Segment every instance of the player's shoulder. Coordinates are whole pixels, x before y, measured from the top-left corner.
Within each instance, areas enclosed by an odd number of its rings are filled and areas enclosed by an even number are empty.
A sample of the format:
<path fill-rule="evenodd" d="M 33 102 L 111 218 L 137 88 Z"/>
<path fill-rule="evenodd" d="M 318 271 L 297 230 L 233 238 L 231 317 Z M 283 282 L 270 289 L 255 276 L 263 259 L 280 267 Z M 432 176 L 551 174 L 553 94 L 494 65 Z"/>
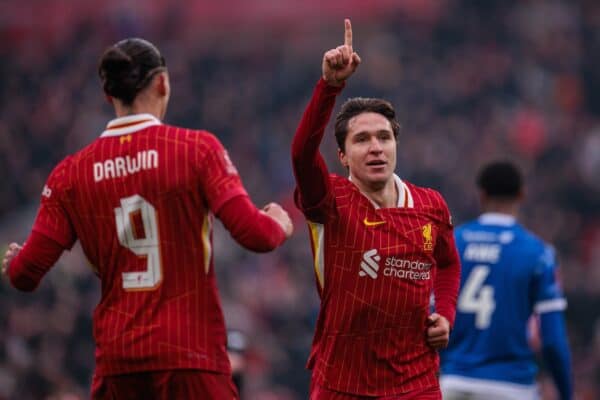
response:
<path fill-rule="evenodd" d="M 44 191 L 50 190 L 65 189 L 70 186 L 71 182 L 71 175 L 72 167 L 76 154 L 74 155 L 69 155 L 62 159 L 52 170 L 49 175 L 44 188 Z"/>
<path fill-rule="evenodd" d="M 334 173 L 330 173 L 329 175 L 329 179 L 332 184 L 336 186 L 343 187 L 348 187 L 355 186 L 349 178 L 338 175 Z"/>
<path fill-rule="evenodd" d="M 214 149 L 223 147 L 220 141 L 215 134 L 206 130 L 185 128 L 168 125 L 169 129 L 170 135 L 177 136 L 177 139 L 185 143 L 204 149 Z"/>
<path fill-rule="evenodd" d="M 447 212 L 448 212 L 448 207 L 446 201 L 442 195 L 438 190 L 431 188 L 417 185 L 408 181 L 402 180 L 413 200 L 415 208 L 432 208 Z"/>
<path fill-rule="evenodd" d="M 440 192 L 435 189 L 423 186 L 417 185 L 409 181 L 404 180 L 402 181 L 409 190 L 413 196 L 418 196 L 424 199 L 433 199 L 444 200 Z"/>
<path fill-rule="evenodd" d="M 496 240 L 496 234 L 489 231 L 489 228 L 487 228 L 480 223 L 478 219 L 472 219 L 464 222 L 456 226 L 454 230 L 455 237 L 457 244 L 463 242 L 467 243 L 475 241 L 476 242 L 492 242 Z"/>
<path fill-rule="evenodd" d="M 79 153 L 74 153 L 76 154 L 68 155 L 56 164 L 52 171 L 50 176 L 57 176 L 61 175 L 68 174 L 73 165 L 76 161 Z"/>
<path fill-rule="evenodd" d="M 333 191 L 338 201 L 343 198 L 350 198 L 353 193 L 360 194 L 360 191 L 356 185 L 347 177 L 346 177 L 331 173 L 329 176 L 329 180 Z"/>
<path fill-rule="evenodd" d="M 214 137 L 212 133 L 202 129 L 195 129 L 183 127 L 175 125 L 166 124 L 162 124 L 153 128 L 157 130 L 156 134 L 163 135 L 180 140 L 193 142 L 205 140 Z"/>
<path fill-rule="evenodd" d="M 535 233 L 520 225 L 520 232 L 523 244 L 527 246 L 530 250 L 532 252 L 539 255 L 544 258 L 553 259 L 555 256 L 555 251 L 554 246 L 544 240 Z"/>
<path fill-rule="evenodd" d="M 521 223 L 521 222 L 517 221 L 512 225 L 511 230 L 520 244 L 527 247 L 541 249 L 549 245 L 540 237 L 535 233 L 526 227 Z"/>
<path fill-rule="evenodd" d="M 482 226 L 477 219 L 471 219 L 459 224 L 455 227 L 455 231 L 457 235 L 463 232 L 468 231 L 480 230 Z"/>

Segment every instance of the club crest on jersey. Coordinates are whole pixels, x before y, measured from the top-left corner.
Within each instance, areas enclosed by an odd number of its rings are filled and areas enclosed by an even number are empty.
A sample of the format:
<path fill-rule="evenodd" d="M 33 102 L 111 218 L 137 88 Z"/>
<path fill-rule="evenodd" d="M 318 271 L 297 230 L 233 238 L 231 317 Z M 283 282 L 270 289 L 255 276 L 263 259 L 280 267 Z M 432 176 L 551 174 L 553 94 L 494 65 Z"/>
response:
<path fill-rule="evenodd" d="M 132 136 L 129 134 L 130 135 L 120 136 L 119 140 L 120 144 L 124 144 L 126 142 L 131 143 L 132 139 Z"/>
<path fill-rule="evenodd" d="M 422 227 L 423 242 L 424 244 L 423 249 L 424 247 L 424 251 L 431 252 L 433 249 L 433 247 L 432 224 L 428 223 Z"/>

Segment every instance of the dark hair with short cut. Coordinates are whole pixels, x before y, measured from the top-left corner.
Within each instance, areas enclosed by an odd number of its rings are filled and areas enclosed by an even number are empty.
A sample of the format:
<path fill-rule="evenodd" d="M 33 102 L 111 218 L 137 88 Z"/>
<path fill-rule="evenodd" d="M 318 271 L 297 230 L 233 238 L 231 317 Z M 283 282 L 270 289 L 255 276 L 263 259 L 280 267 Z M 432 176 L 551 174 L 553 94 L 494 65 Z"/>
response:
<path fill-rule="evenodd" d="M 477 180 L 478 187 L 487 195 L 491 197 L 506 198 L 513 198 L 517 197 L 521 194 L 523 181 L 521 173 L 518 167 L 514 164 L 508 161 L 494 161 L 484 166 L 480 171 Z"/>
<path fill-rule="evenodd" d="M 334 132 L 339 149 L 345 152 L 345 142 L 348 132 L 348 124 L 350 119 L 360 114 L 368 112 L 372 112 L 380 114 L 387 118 L 390 123 L 395 139 L 398 135 L 400 130 L 400 125 L 396 119 L 396 113 L 391 103 L 385 100 L 377 98 L 366 98 L 359 97 L 348 99 L 342 106 L 340 111 L 336 116 Z"/>
<path fill-rule="evenodd" d="M 98 72 L 102 82 L 104 92 L 108 95 L 119 99 L 126 105 L 131 105 L 139 92 L 146 87 L 156 74 L 166 70 L 166 63 L 159 51 L 152 43 L 140 38 L 130 38 L 121 41 L 109 47 L 104 53 L 99 64 Z"/>

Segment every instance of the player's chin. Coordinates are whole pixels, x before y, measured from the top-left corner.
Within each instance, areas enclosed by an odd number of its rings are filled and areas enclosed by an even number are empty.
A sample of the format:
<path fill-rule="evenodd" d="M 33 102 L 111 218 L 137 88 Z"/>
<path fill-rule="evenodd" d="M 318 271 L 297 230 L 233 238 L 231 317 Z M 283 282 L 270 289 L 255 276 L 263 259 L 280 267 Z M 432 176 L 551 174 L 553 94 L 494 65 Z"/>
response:
<path fill-rule="evenodd" d="M 366 174 L 368 183 L 372 185 L 373 186 L 384 186 L 392 177 L 392 176 L 391 172 L 384 170 L 380 171 L 374 170 L 376 171 L 370 171 Z"/>

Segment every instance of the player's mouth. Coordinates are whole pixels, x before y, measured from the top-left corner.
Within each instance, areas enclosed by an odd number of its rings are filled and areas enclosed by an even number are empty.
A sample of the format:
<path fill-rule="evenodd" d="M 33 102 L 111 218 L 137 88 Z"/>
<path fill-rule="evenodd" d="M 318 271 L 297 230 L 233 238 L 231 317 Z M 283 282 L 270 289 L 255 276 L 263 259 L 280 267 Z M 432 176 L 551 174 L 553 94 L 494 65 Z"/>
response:
<path fill-rule="evenodd" d="M 371 160 L 373 161 L 369 161 L 365 164 L 368 166 L 377 167 L 381 167 L 386 165 L 387 163 L 386 161 L 380 160 Z"/>

